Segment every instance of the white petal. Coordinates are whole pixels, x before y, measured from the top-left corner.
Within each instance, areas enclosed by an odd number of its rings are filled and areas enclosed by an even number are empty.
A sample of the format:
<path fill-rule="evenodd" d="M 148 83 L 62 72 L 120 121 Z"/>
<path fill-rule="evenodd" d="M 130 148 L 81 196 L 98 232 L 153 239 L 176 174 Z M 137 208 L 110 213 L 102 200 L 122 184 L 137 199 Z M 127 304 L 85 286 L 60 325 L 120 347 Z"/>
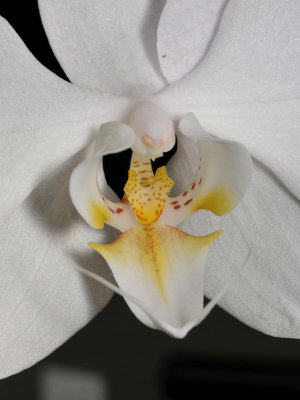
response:
<path fill-rule="evenodd" d="M 154 224 L 152 225 L 141 225 L 124 232 L 114 243 L 106 245 L 94 243 L 90 243 L 90 246 L 100 253 L 107 261 L 121 290 L 131 296 L 125 295 L 125 299 L 136 316 L 145 324 L 153 328 L 162 329 L 174 336 L 183 337 L 195 324 L 201 322 L 199 316 L 204 313 L 203 306 L 203 285 L 207 254 L 210 246 L 223 232 L 218 231 L 203 237 L 190 236 L 180 230 L 163 225 Z"/>
<path fill-rule="evenodd" d="M 14 210 L 23 199 L 29 194 L 31 190 L 59 165 L 82 148 L 89 142 L 101 123 L 108 120 L 122 118 L 129 105 L 129 100 L 110 95 L 106 95 L 79 88 L 66 82 L 52 74 L 37 61 L 26 48 L 23 43 L 10 26 L 4 19 L 0 18 L 0 113 L 1 177 L 0 214 L 5 216 Z"/>
<path fill-rule="evenodd" d="M 194 138 L 190 140 L 197 149 L 197 154 L 195 162 L 197 166 L 197 170 L 191 182 L 187 181 L 188 174 L 185 168 L 181 166 L 180 159 L 184 158 L 185 152 L 180 152 L 185 146 L 187 139 L 178 134 L 178 155 L 171 159 L 168 168 L 171 172 L 171 176 L 180 177 L 185 183 L 184 191 L 178 196 L 168 198 L 166 206 L 162 215 L 162 220 L 167 224 L 174 226 L 181 222 L 196 211 L 203 209 L 207 210 L 217 215 L 223 215 L 233 210 L 239 203 L 243 197 L 250 183 L 252 174 L 252 163 L 251 158 L 247 150 L 241 144 L 234 142 L 221 140 L 210 137 L 203 129 L 193 114 L 188 114 L 179 121 L 179 130 L 184 134 Z M 190 155 L 186 156 L 191 160 Z"/>
<path fill-rule="evenodd" d="M 157 35 L 158 35 L 157 45 L 159 62 L 163 74 L 169 83 L 173 82 L 183 77 L 195 68 L 195 67 L 203 58 L 206 54 L 215 35 L 218 24 L 228 0 L 190 0 L 186 3 L 179 0 L 167 1 L 163 11 L 159 23 Z"/>
<path fill-rule="evenodd" d="M 246 146 L 253 155 L 271 169 L 296 196 L 300 196 L 300 175 L 298 150 L 300 146 L 300 111 L 300 40 L 299 31 L 300 5 L 297 0 L 288 0 L 276 2 L 261 0 L 248 2 L 232 0 L 227 6 L 215 39 L 208 54 L 195 71 L 171 87 L 160 95 L 160 106 L 179 116 L 188 112 L 194 112 L 205 130 L 217 136 L 240 142 Z"/>
<path fill-rule="evenodd" d="M 285 337 L 300 338 L 300 316 L 299 295 L 300 291 L 299 270 L 300 248 L 299 249 L 300 213 L 299 202 L 284 188 L 272 174 L 259 164 L 255 163 L 253 182 L 240 205 L 223 219 L 212 217 L 204 213 L 195 214 L 190 220 L 180 226 L 192 234 L 204 234 L 213 230 L 223 228 L 224 232 L 215 249 L 208 258 L 208 264 L 206 286 L 206 293 L 209 297 L 213 297 L 222 285 L 233 277 L 238 271 L 249 248 L 252 250 L 252 256 L 239 281 L 230 290 L 219 303 L 226 310 L 245 323 L 261 331 L 271 335 Z"/>
<path fill-rule="evenodd" d="M 54 52 L 65 72 L 71 81 L 83 87 L 121 94 L 142 96 L 153 93 L 165 86 L 159 67 L 156 52 L 156 33 L 159 17 L 164 4 L 163 0 L 156 2 L 149 0 L 142 0 L 135 2 L 124 0 L 116 5 L 111 0 L 79 0 L 75 2 L 69 2 L 57 0 L 39 0 L 39 6 L 43 24 Z"/>
<path fill-rule="evenodd" d="M 106 265 L 97 257 L 92 257 L 85 244 L 90 240 L 113 240 L 116 235 L 111 232 L 109 236 L 92 230 L 78 217 L 69 197 L 68 190 L 68 180 L 71 172 L 75 165 L 82 160 L 84 154 L 80 153 L 74 157 L 44 183 L 37 187 L 15 212 L 2 228 L 0 232 L 1 247 L 0 288 L 0 374 L 2 378 L 29 367 L 49 354 L 93 318 L 95 314 L 105 306 L 113 293 L 102 286 L 96 286 L 87 281 L 73 268 L 72 262 L 92 269 L 112 281 L 112 277 Z"/>

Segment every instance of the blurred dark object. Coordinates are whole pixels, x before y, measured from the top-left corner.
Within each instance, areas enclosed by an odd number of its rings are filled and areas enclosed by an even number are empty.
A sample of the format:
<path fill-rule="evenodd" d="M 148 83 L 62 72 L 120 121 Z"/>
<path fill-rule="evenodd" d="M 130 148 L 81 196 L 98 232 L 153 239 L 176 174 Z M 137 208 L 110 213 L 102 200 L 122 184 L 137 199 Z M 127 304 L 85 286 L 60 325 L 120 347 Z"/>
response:
<path fill-rule="evenodd" d="M 188 356 L 184 355 L 170 358 L 164 365 L 160 372 L 161 376 L 161 385 L 168 399 L 203 399 L 203 395 L 215 396 L 230 395 L 231 399 L 236 399 L 247 396 L 260 395 L 258 396 L 271 395 L 283 395 L 286 397 L 300 395 L 300 365 L 291 366 L 277 360 L 256 360 L 237 358 L 220 357 L 214 356 L 192 355 Z"/>

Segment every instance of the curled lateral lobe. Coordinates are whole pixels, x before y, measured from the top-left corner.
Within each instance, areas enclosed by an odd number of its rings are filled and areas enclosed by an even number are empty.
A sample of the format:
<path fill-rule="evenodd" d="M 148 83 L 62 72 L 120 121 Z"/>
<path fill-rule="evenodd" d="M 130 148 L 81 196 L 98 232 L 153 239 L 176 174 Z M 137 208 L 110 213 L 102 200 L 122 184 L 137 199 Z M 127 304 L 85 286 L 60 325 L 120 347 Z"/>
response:
<path fill-rule="evenodd" d="M 167 199 L 167 203 L 162 216 L 162 220 L 166 223 L 174 226 L 178 224 L 194 213 L 199 210 L 207 210 L 219 216 L 229 213 L 239 204 L 247 190 L 251 181 L 253 167 L 251 157 L 247 149 L 238 143 L 214 138 L 204 131 L 193 113 L 189 113 L 180 120 L 178 127 L 181 132 L 186 136 L 178 135 L 178 141 L 190 141 L 196 149 L 195 159 L 192 160 L 198 165 L 196 171 L 189 186 L 186 185 L 183 192 L 177 196 L 172 196 Z M 179 163 L 176 167 L 176 162 L 171 162 L 171 168 L 181 168 Z"/>

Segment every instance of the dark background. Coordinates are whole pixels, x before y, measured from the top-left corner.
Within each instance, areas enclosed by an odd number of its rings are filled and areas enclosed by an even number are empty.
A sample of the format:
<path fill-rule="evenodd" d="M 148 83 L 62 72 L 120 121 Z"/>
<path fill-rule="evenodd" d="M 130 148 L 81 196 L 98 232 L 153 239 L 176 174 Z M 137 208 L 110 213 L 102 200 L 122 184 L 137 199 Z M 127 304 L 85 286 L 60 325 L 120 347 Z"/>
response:
<path fill-rule="evenodd" d="M 30 369 L 4 380 L 0 381 L 0 399 L 62 400 L 129 399 L 199 399 L 206 395 L 228 394 L 232 399 L 247 395 L 284 394 L 289 396 L 300 394 L 300 341 L 294 340 L 273 338 L 250 329 L 217 307 L 201 325 L 192 330 L 184 340 L 175 340 L 160 332 L 146 328 L 131 313 L 122 298 L 116 295 L 104 310 L 87 326 L 51 355 Z M 36 0 L 16 1 L 0 1 L 0 14 L 8 20 L 37 59 L 48 68 L 61 77 L 67 79 L 52 53 L 40 22 Z M 96 395 L 97 390 L 104 393 Z"/>

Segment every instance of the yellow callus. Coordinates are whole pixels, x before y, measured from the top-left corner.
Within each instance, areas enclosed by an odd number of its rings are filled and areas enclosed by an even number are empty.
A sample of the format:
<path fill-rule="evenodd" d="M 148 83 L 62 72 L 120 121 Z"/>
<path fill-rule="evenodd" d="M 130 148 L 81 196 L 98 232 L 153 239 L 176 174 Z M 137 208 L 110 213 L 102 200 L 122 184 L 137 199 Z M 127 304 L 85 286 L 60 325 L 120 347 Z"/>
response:
<path fill-rule="evenodd" d="M 148 184 L 144 184 L 139 180 L 144 179 L 139 176 L 136 170 L 130 169 L 128 180 L 124 188 L 124 191 L 131 206 L 139 222 L 145 225 L 148 224 L 152 224 L 158 220 L 163 210 L 170 191 L 174 183 L 172 179 L 167 176 L 166 166 L 164 166 L 157 169 L 155 176 L 145 178 Z"/>

